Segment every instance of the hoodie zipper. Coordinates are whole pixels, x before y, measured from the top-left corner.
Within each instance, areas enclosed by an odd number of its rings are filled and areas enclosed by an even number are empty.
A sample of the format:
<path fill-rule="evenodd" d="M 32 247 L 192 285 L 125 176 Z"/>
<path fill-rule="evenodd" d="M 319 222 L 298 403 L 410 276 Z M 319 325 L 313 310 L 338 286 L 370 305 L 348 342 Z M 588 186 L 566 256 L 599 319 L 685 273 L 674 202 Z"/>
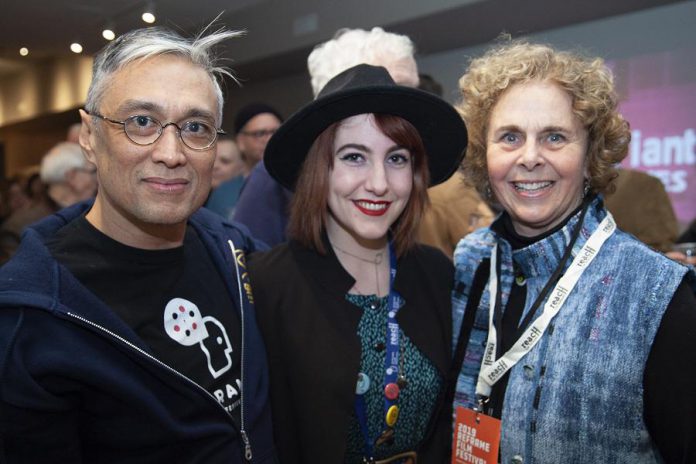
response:
<path fill-rule="evenodd" d="M 108 329 L 81 316 L 67 311 L 67 315 L 101 331 L 123 343 L 167 370 L 177 375 L 177 376 L 193 385 L 202 391 L 209 397 L 229 416 L 229 414 L 214 396 L 210 392 L 188 377 L 160 360 L 124 338 Z"/>
<path fill-rule="evenodd" d="M 245 427 L 244 402 L 245 344 L 244 315 L 244 309 L 242 289 L 238 264 L 235 253 L 236 249 L 232 240 L 228 240 L 232 255 L 237 277 L 237 285 L 239 293 L 239 297 L 241 317 L 241 370 L 240 379 L 242 387 L 240 392 L 241 400 L 240 421 L 239 432 L 244 444 L 244 456 L 247 461 L 251 461 L 253 456 L 251 444 Z M 79 315 L 67 311 L 67 315 L 101 331 L 124 344 L 169 371 L 196 387 L 215 402 L 223 411 L 235 428 L 238 428 L 225 409 L 213 395 L 206 389 L 185 375 L 155 357 L 121 336 L 106 328 Z"/>
<path fill-rule="evenodd" d="M 240 392 L 242 401 L 240 407 L 240 434 L 245 445 L 245 459 L 250 462 L 253 456 L 250 441 L 246 432 L 245 423 L 245 412 L 244 393 L 245 385 L 244 381 L 246 360 L 245 355 L 245 328 L 244 319 L 245 307 L 239 265 L 236 254 L 236 248 L 232 240 L 228 238 L 228 242 L 232 255 L 232 259 L 235 266 L 235 273 L 237 281 L 237 287 L 239 294 L 239 304 L 242 324 L 241 322 L 241 375 L 240 373 L 242 387 Z"/>

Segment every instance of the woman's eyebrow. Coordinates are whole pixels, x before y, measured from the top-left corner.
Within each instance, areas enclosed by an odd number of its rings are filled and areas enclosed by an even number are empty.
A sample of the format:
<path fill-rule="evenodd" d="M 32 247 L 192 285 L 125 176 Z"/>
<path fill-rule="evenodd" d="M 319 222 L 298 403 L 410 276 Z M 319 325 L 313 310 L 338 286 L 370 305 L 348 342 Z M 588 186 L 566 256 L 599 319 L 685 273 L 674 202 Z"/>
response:
<path fill-rule="evenodd" d="M 355 149 L 363 151 L 370 153 L 372 152 L 367 146 L 360 144 L 353 143 L 349 143 L 341 146 L 335 152 L 339 152 L 346 149 Z"/>

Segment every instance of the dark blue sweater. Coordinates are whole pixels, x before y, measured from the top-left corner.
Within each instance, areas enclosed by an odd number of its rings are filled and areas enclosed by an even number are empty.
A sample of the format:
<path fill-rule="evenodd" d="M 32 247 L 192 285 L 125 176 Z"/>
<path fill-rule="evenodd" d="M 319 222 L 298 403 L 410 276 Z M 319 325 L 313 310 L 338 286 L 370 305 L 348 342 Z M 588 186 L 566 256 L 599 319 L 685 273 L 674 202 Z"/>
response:
<path fill-rule="evenodd" d="M 273 247 L 288 240 L 286 234 L 289 217 L 289 210 L 292 196 L 292 192 L 286 189 L 271 177 L 262 161 L 254 167 L 244 183 L 235 207 L 234 220 L 246 226 L 256 238 Z"/>
<path fill-rule="evenodd" d="M 265 349 L 257 328 L 253 308 L 246 305 L 240 317 L 243 322 L 243 392 L 242 415 L 244 434 L 212 395 L 156 358 L 133 331 L 51 256 L 43 242 L 63 226 L 86 211 L 90 204 L 80 204 L 53 215 L 28 229 L 14 258 L 0 269 L 0 462 L 141 463 L 169 462 L 202 463 L 274 462 Z M 260 247 L 244 229 L 225 223 L 209 211 L 199 210 L 190 220 L 209 252 L 209 257 L 221 271 L 236 309 L 240 310 L 238 280 L 228 241 L 248 253 Z"/>

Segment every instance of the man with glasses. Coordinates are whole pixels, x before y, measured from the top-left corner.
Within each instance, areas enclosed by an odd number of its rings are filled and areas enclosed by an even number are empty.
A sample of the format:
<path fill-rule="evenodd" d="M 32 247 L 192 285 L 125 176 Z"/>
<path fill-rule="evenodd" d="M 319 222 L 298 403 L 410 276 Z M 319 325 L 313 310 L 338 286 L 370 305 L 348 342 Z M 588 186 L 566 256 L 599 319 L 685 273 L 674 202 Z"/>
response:
<path fill-rule="evenodd" d="M 0 462 L 150 462 L 261 463 L 274 462 L 264 349 L 256 326 L 251 289 L 245 269 L 245 254 L 259 248 L 243 229 L 223 222 L 218 216 L 199 208 L 208 195 L 222 116 L 222 93 L 218 79 L 229 72 L 217 66 L 211 47 L 238 34 L 221 30 L 189 40 L 165 29 L 151 28 L 128 33 L 113 41 L 94 60 L 93 78 L 81 118 L 80 145 L 89 162 L 96 166 L 99 188 L 94 202 L 81 203 L 53 215 L 28 230 L 14 258 L 0 270 Z"/>
<path fill-rule="evenodd" d="M 268 173 L 263 162 L 263 156 L 267 143 L 282 123 L 283 117 L 272 107 L 263 103 L 253 103 L 241 108 L 236 117 L 234 123 L 237 144 L 240 149 L 245 166 L 245 181 L 238 193 L 232 213 L 234 221 L 246 225 L 256 238 L 271 246 L 280 242 L 276 237 L 280 235 L 284 236 L 287 220 L 284 216 L 279 218 L 275 213 L 280 205 L 287 205 L 292 193 L 278 186 Z"/>
<path fill-rule="evenodd" d="M 241 153 L 245 166 L 244 175 L 248 176 L 252 169 L 262 160 L 265 149 L 269 139 L 281 125 L 283 119 L 279 112 L 271 106 L 264 103 L 252 103 L 241 108 L 237 114 L 234 121 L 234 129 L 236 136 L 236 141 Z"/>

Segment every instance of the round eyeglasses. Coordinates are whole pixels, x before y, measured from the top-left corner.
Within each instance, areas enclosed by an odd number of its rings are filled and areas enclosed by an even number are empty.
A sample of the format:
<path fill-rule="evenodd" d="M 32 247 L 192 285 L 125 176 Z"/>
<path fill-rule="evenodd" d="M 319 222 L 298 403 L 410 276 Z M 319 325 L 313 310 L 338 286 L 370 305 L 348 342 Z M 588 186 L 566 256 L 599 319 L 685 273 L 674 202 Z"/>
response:
<path fill-rule="evenodd" d="M 187 147 L 194 150 L 204 150 L 210 148 L 214 143 L 219 135 L 224 135 L 227 133 L 221 129 L 217 129 L 211 124 L 205 121 L 199 120 L 186 120 L 181 126 L 177 123 L 171 122 L 164 124 L 151 116 L 141 115 L 135 115 L 129 117 L 123 121 L 115 120 L 96 113 L 88 113 L 92 116 L 114 124 L 118 124 L 122 125 L 126 136 L 135 144 L 144 146 L 153 144 L 160 138 L 164 131 L 169 125 L 173 125 L 177 129 L 177 133 L 183 144 Z"/>

